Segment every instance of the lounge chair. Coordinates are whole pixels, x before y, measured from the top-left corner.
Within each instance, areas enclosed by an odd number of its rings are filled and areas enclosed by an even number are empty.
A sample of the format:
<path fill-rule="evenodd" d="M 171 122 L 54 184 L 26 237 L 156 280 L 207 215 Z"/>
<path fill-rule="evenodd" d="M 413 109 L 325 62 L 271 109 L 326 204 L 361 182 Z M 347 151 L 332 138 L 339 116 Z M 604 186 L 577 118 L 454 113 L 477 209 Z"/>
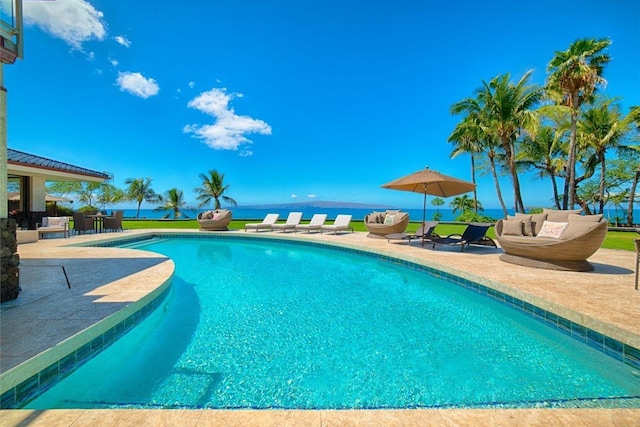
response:
<path fill-rule="evenodd" d="M 207 211 L 199 213 L 197 217 L 198 222 L 201 230 L 210 231 L 223 231 L 228 230 L 228 226 L 232 219 L 232 213 L 230 210 L 222 209 L 218 209 L 214 211 Z"/>
<path fill-rule="evenodd" d="M 322 226 L 326 220 L 327 214 L 314 214 L 311 220 L 308 224 L 300 224 L 296 225 L 295 230 L 296 232 L 300 231 L 304 231 L 306 230 L 308 234 L 313 230 L 320 231 Z"/>
<path fill-rule="evenodd" d="M 385 236 L 388 242 L 392 240 L 406 241 L 410 244 L 411 240 L 416 239 L 422 239 L 422 247 L 425 241 L 430 241 L 434 238 L 440 238 L 434 231 L 439 222 L 437 221 L 427 221 L 420 225 L 418 229 L 414 234 L 404 233 L 392 233 Z"/>
<path fill-rule="evenodd" d="M 299 224 L 302 218 L 302 212 L 290 212 L 287 218 L 285 223 L 276 223 L 271 226 L 271 231 L 278 230 L 282 232 L 287 232 L 287 230 L 291 230 L 295 231 L 295 227 Z"/>
<path fill-rule="evenodd" d="M 325 231 L 333 231 L 335 235 L 340 231 L 345 231 L 350 229 L 353 234 L 353 229 L 350 225 L 351 219 L 352 219 L 352 215 L 341 214 L 336 216 L 334 224 L 328 225 L 321 225 L 320 229 L 322 234 L 324 230 Z"/>
<path fill-rule="evenodd" d="M 250 229 L 255 231 L 264 230 L 271 230 L 271 228 L 277 221 L 279 217 L 279 214 L 267 214 L 261 223 L 247 223 L 245 226 L 245 232 Z"/>
<path fill-rule="evenodd" d="M 490 228 L 491 224 L 485 223 L 470 223 L 464 231 L 462 235 L 458 234 L 454 234 L 444 237 L 435 237 L 430 240 L 433 242 L 433 249 L 437 244 L 456 245 L 460 245 L 461 249 L 461 252 L 464 251 L 464 247 L 470 245 L 492 246 L 497 249 L 496 243 L 490 238 L 486 236 L 486 232 Z"/>

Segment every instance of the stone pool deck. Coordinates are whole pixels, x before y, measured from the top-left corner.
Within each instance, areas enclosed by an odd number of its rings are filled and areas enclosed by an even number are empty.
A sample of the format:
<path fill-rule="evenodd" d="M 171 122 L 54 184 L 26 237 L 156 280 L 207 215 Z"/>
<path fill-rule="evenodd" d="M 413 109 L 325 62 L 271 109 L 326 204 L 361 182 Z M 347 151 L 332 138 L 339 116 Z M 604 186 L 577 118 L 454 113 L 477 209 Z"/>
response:
<path fill-rule="evenodd" d="M 67 247 L 71 244 L 109 239 L 121 239 L 154 232 L 153 229 L 43 240 L 20 245 L 22 292 L 17 300 L 0 304 L 0 371 L 3 391 L 7 388 L 6 382 L 17 381 L 26 369 L 36 372 L 47 364 L 47 358 L 34 356 L 65 350 L 91 326 L 117 316 L 165 285 L 173 273 L 173 262 L 158 254 L 128 249 Z M 520 299 L 640 349 L 640 291 L 634 291 L 635 252 L 600 249 L 590 260 L 596 270 L 584 273 L 547 271 L 503 263 L 498 258 L 501 252 L 492 248 L 473 247 L 462 253 L 456 248 L 439 246 L 434 250 L 429 246 L 422 248 L 418 242 L 389 243 L 384 239 L 368 239 L 365 233 L 349 233 L 340 235 L 230 231 L 225 233 L 268 238 L 300 239 L 334 244 L 400 258 L 456 274 Z M 484 410 L 373 410 L 322 411 L 114 410 L 50 410 L 44 411 L 0 410 L 0 426 L 29 425 L 58 425 L 62 426 L 95 425 L 267 426 L 294 425 L 340 426 L 359 425 L 563 425 L 640 426 L 640 409 L 529 409 L 507 410 L 488 409 Z M 180 233 L 203 233 L 195 230 L 174 230 Z M 170 230 L 155 230 L 160 233 Z"/>

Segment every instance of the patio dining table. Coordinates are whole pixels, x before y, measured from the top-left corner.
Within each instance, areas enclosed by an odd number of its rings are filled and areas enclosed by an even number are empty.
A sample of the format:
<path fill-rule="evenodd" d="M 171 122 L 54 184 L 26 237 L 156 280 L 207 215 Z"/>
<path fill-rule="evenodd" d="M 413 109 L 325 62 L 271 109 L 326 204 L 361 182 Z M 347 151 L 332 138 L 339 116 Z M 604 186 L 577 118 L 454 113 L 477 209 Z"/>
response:
<path fill-rule="evenodd" d="M 88 217 L 93 219 L 94 225 L 94 231 L 97 233 L 102 233 L 103 231 L 104 217 L 106 215 L 100 214 L 97 214 L 93 215 L 87 215 Z"/>

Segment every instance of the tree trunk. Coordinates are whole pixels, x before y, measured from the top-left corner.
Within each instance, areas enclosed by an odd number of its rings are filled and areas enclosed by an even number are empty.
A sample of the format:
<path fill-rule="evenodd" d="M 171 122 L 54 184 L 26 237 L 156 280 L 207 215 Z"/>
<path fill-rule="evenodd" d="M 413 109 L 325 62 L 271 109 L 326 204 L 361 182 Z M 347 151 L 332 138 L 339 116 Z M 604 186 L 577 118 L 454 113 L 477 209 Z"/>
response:
<path fill-rule="evenodd" d="M 554 199 L 556 209 L 560 210 L 560 203 L 558 195 L 558 189 L 555 175 L 553 171 L 550 171 L 550 175 L 552 183 Z"/>
<path fill-rule="evenodd" d="M 577 121 L 578 111 L 576 103 L 574 102 L 577 97 L 577 93 L 575 96 L 571 94 L 572 100 L 571 105 L 573 105 L 573 110 L 571 114 L 571 124 L 570 141 L 569 154 L 567 168 L 567 173 L 568 183 L 565 181 L 565 200 L 563 204 L 563 209 L 573 209 L 575 202 L 576 180 L 575 172 L 576 154 Z"/>
<path fill-rule="evenodd" d="M 633 211 L 636 188 L 640 179 L 640 166 L 635 174 L 630 190 L 628 210 L 627 216 L 628 220 L 628 225 L 632 227 L 634 223 L 633 220 Z"/>
<path fill-rule="evenodd" d="M 489 151 L 488 155 L 492 174 L 496 188 L 496 193 L 503 211 L 504 218 L 507 218 L 508 212 L 502 196 L 494 160 L 494 153 Z"/>
<path fill-rule="evenodd" d="M 604 153 L 603 152 L 599 159 L 601 162 L 601 173 L 599 187 L 599 213 L 602 214 L 604 213 L 604 207 L 605 203 L 604 202 L 605 181 L 606 165 Z"/>
<path fill-rule="evenodd" d="M 471 163 L 472 181 L 474 185 L 476 184 L 475 163 L 474 153 L 472 151 L 470 154 L 471 159 Z M 473 193 L 474 201 L 474 211 L 477 215 L 478 211 L 478 210 L 477 187 L 474 187 Z"/>
<path fill-rule="evenodd" d="M 140 218 L 139 217 L 139 213 L 141 205 L 142 202 L 138 202 L 136 215 L 136 219 Z"/>

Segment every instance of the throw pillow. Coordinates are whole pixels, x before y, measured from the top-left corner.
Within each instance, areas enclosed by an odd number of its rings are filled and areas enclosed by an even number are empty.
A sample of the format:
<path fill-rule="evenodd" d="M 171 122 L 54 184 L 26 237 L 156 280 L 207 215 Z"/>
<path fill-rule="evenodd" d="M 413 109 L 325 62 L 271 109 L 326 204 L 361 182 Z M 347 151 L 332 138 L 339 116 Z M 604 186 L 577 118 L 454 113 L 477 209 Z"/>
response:
<path fill-rule="evenodd" d="M 395 215 L 389 215 L 388 213 L 385 217 L 384 221 L 384 225 L 391 225 L 394 223 Z"/>
<path fill-rule="evenodd" d="M 502 221 L 503 227 L 502 231 L 502 235 L 508 235 L 523 236 L 523 221 L 519 219 L 508 219 Z"/>
<path fill-rule="evenodd" d="M 51 227 L 61 227 L 63 224 L 62 220 L 64 219 L 61 217 L 48 217 L 48 226 Z"/>
<path fill-rule="evenodd" d="M 542 225 L 540 232 L 537 235 L 537 237 L 545 237 L 558 239 L 561 237 L 562 233 L 567 226 L 569 222 L 557 222 L 549 221 L 545 220 Z"/>
<path fill-rule="evenodd" d="M 534 224 L 532 219 L 533 215 L 529 214 L 516 213 L 515 217 L 508 216 L 509 219 L 517 219 L 522 221 L 523 225 L 523 235 L 528 236 L 535 236 L 534 228 Z"/>
<path fill-rule="evenodd" d="M 591 215 L 569 214 L 568 217 L 568 221 L 571 222 L 600 222 L 602 218 L 603 214 Z"/>
<path fill-rule="evenodd" d="M 564 222 L 568 221 L 569 214 L 579 214 L 583 209 L 567 210 L 558 210 L 548 209 L 544 208 L 542 212 L 547 214 L 547 220 L 554 222 Z"/>

